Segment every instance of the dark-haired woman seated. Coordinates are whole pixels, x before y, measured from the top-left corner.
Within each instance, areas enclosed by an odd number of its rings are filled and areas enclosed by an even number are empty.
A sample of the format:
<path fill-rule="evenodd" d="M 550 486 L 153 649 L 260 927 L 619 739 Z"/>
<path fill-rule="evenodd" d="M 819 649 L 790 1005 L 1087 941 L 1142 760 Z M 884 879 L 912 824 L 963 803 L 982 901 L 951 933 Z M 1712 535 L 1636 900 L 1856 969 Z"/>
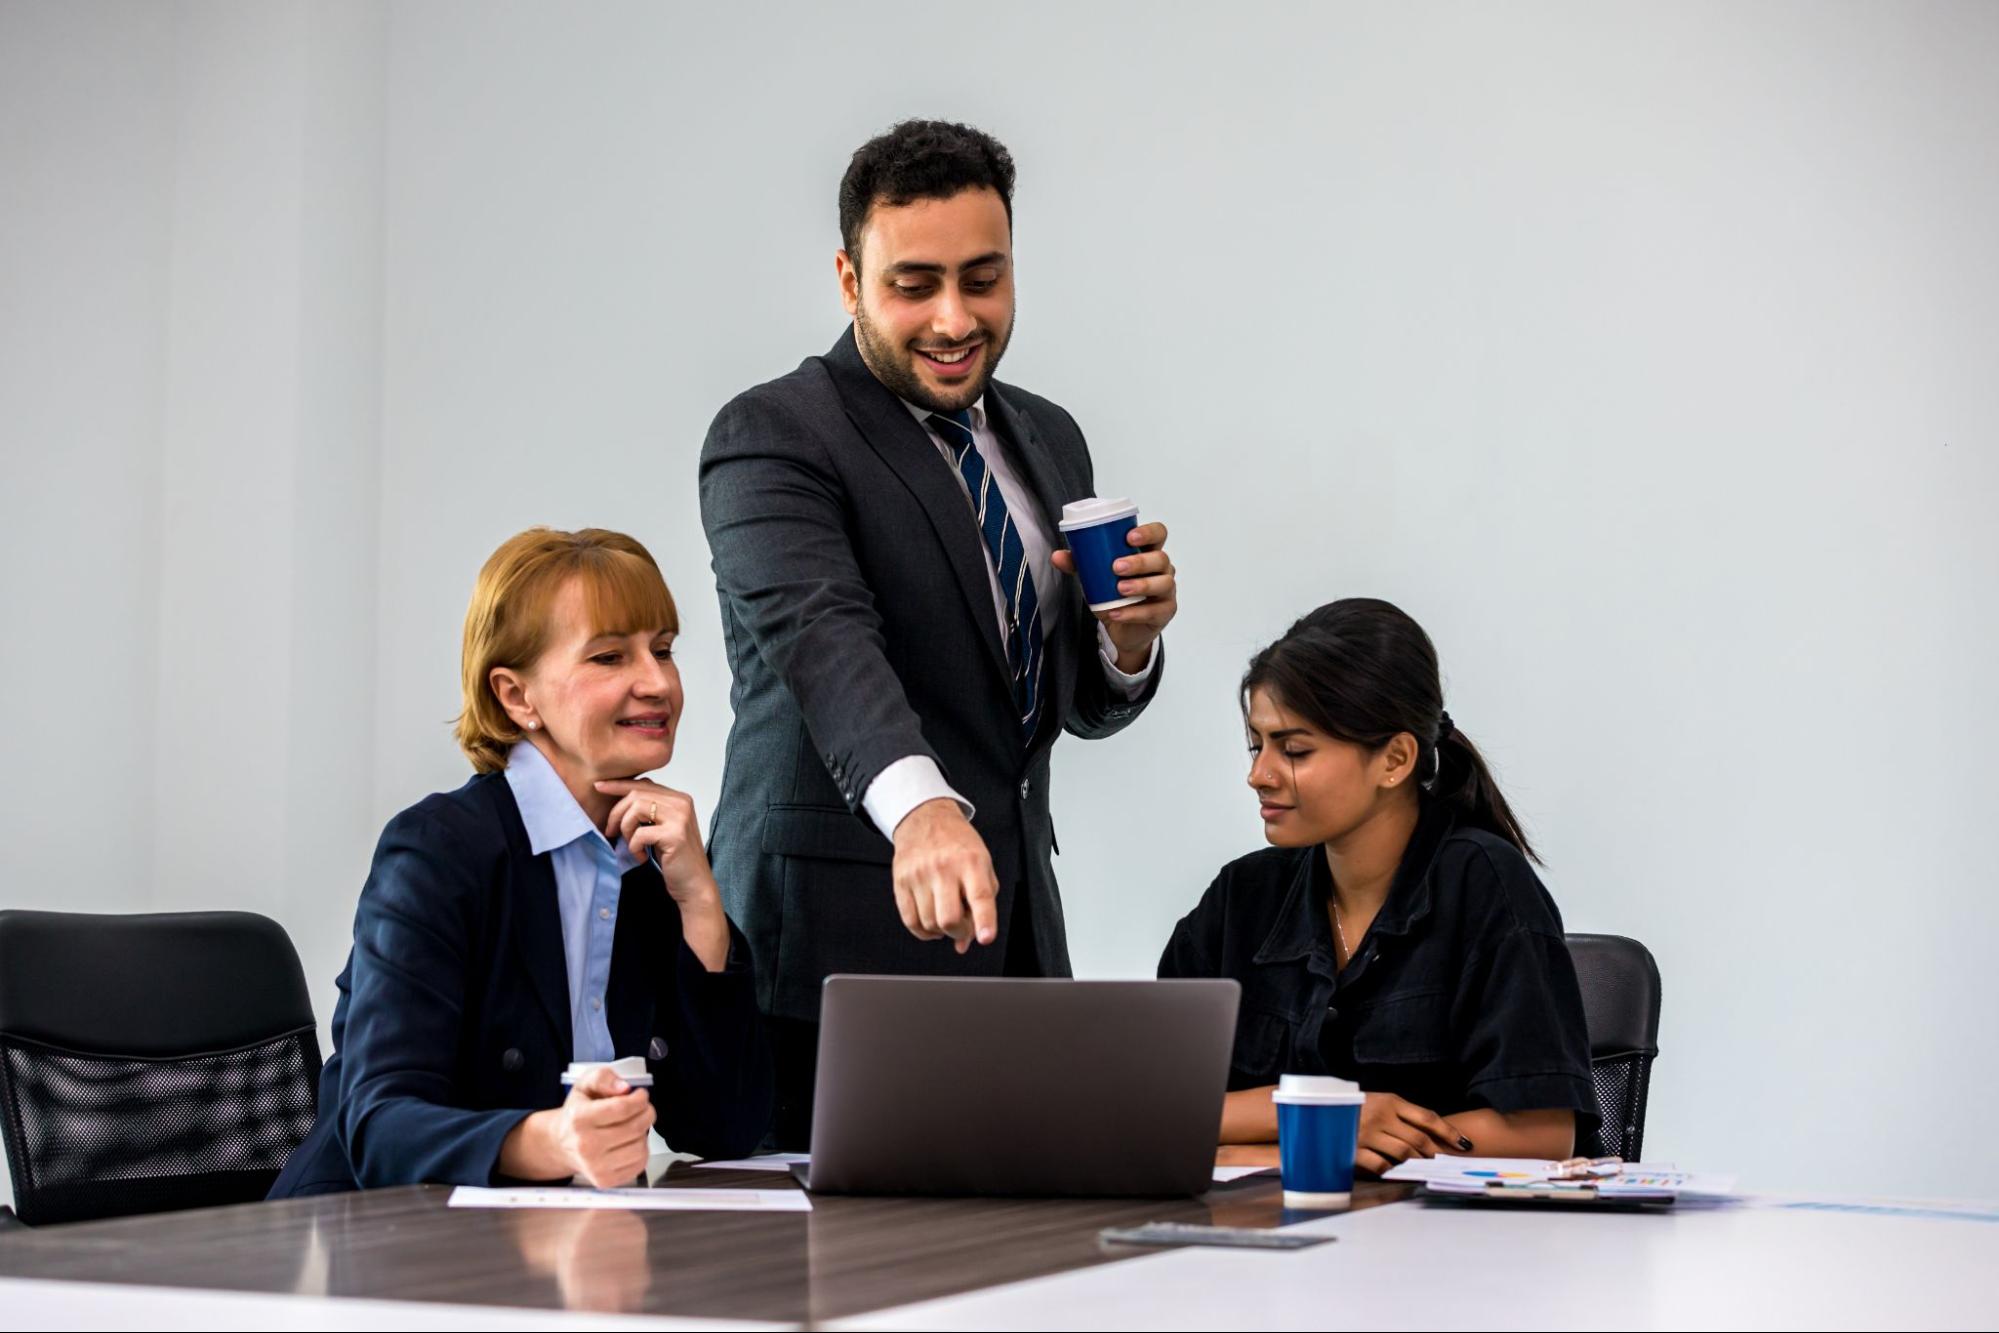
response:
<path fill-rule="evenodd" d="M 1476 749 L 1444 711 L 1436 652 L 1421 626 L 1386 601 L 1359 598 L 1337 601 L 1308 614 L 1253 659 L 1240 687 L 1252 759 L 1249 775 L 1271 847 L 1229 863 L 1177 927 L 1158 967 L 1161 977 L 1232 977 L 1244 988 L 1220 1140 L 1225 1160 L 1274 1163 L 1277 1129 L 1271 1089 L 1283 1072 L 1330 1074 L 1357 1081 L 1366 1093 L 1357 1165 L 1369 1173 L 1438 1153 L 1560 1159 L 1592 1141 L 1595 1114 L 1581 997 L 1556 906 L 1529 864 L 1534 854 Z"/>

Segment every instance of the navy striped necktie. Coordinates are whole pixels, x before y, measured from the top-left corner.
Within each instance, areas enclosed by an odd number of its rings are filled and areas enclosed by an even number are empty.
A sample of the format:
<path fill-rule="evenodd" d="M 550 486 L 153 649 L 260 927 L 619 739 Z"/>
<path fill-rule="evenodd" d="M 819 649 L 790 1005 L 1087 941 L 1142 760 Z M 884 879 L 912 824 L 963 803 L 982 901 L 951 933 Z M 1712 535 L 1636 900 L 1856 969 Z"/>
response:
<path fill-rule="evenodd" d="M 1006 659 L 1023 742 L 1031 741 L 1037 727 L 1040 701 L 1038 688 L 1043 648 L 1036 594 L 1019 531 L 1012 520 L 1000 488 L 977 447 L 968 409 L 945 413 L 933 413 L 927 420 L 953 453 L 957 466 L 969 492 L 979 529 L 1006 601 Z"/>

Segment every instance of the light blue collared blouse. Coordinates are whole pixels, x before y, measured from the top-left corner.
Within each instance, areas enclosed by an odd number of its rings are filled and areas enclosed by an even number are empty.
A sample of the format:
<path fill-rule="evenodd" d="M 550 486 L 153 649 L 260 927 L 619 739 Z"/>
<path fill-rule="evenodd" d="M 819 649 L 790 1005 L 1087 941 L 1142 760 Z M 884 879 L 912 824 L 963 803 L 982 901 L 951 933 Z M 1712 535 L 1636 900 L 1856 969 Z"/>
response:
<path fill-rule="evenodd" d="M 505 773 L 535 855 L 551 854 L 566 962 L 572 1025 L 573 1060 L 606 1062 L 616 1058 L 604 1010 L 623 875 L 638 864 L 621 837 L 615 845 L 606 840 L 574 798 L 545 756 L 525 739 L 512 748 Z"/>

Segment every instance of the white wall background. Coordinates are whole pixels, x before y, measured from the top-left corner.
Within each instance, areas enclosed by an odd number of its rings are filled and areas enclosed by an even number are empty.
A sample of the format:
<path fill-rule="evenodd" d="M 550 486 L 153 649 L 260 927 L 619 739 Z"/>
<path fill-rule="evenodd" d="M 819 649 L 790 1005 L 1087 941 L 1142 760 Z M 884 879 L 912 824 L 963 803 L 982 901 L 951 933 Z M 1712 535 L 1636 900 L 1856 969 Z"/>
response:
<path fill-rule="evenodd" d="M 965 14 L 890 6 L 0 2 L 0 700 L 0 905 L 129 910 L 240 906 L 272 913 L 293 933 L 327 1017 L 354 899 L 382 820 L 466 771 L 450 740 L 460 616 L 477 566 L 500 539 L 530 523 L 624 527 L 650 544 L 683 601 L 689 714 L 671 779 L 711 805 L 727 726 L 726 675 L 693 482 L 704 426 L 730 394 L 827 347 L 838 332 L 833 191 L 851 148 L 904 115 L 963 117 L 997 132 L 1017 154 L 1020 327 L 1005 374 L 1070 406 L 1091 434 L 1101 482 L 1170 522 L 1184 589 L 1167 688 L 1142 723 L 1108 744 L 1063 743 L 1056 761 L 1060 862 L 1081 975 L 1142 975 L 1216 865 L 1259 844 L 1232 689 L 1247 654 L 1317 602 L 1367 592 L 1404 604 L 1439 642 L 1452 713 L 1493 757 L 1540 845 L 1569 926 L 1645 939 L 1667 983 L 1648 1147 L 1770 1188 L 1999 1195 L 1999 1148 L 1978 1124 L 1999 1095 L 1992 946 L 1999 924 L 1981 829 L 1999 797 L 1999 626 L 1999 460 L 1999 6 L 1978 3 L 1025 5 Z"/>

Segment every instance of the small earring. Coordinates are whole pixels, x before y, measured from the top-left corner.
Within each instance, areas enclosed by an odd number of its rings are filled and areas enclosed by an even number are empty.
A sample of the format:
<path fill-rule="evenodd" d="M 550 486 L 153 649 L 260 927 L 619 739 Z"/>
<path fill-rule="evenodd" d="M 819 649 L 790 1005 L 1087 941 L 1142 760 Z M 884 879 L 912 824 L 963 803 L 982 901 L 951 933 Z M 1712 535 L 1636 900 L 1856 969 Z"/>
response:
<path fill-rule="evenodd" d="M 538 721 L 530 719 L 526 724 L 528 730 L 532 731 L 538 729 L 539 724 Z"/>

